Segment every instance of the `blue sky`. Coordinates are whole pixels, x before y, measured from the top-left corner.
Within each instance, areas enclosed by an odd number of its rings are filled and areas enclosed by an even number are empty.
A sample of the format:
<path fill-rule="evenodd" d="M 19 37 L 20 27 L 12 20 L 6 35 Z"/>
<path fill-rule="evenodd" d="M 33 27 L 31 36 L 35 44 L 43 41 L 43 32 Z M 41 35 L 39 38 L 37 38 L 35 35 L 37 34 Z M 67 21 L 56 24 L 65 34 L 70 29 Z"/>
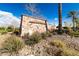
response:
<path fill-rule="evenodd" d="M 57 26 L 58 24 L 58 4 L 56 3 L 52 3 L 48 4 L 42 3 L 44 4 L 36 4 L 37 9 L 39 9 L 42 15 L 45 16 L 50 24 L 55 23 Z M 12 13 L 13 15 L 19 18 L 21 15 L 22 14 L 28 14 L 28 12 L 25 7 L 26 4 L 20 3 L 12 3 L 8 4 L 10 3 L 5 4 L 7 3 L 3 3 L 1 4 L 0 5 L 0 10 L 3 11 Z M 69 23 L 71 23 L 71 19 L 67 18 L 66 17 L 68 12 L 72 10 L 79 10 L 79 4 L 77 3 L 63 3 L 62 6 L 62 16 L 63 18 L 62 19 L 64 24 L 64 20 L 65 21 Z"/>

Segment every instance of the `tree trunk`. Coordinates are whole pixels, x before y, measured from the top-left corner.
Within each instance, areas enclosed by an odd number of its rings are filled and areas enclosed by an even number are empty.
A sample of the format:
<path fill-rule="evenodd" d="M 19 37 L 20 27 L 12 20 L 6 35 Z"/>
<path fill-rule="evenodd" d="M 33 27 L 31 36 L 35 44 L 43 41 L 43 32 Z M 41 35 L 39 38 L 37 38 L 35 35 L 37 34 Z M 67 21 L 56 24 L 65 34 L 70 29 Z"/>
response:
<path fill-rule="evenodd" d="M 62 32 L 62 4 L 60 3 L 58 3 L 58 10 L 59 22 L 58 31 L 60 35 Z"/>
<path fill-rule="evenodd" d="M 75 17 L 73 15 L 73 31 L 75 31 Z"/>
<path fill-rule="evenodd" d="M 20 23 L 19 34 L 21 36 L 22 29 L 22 25 L 23 15 L 21 15 L 21 19 Z"/>
<path fill-rule="evenodd" d="M 48 31 L 47 20 L 45 20 L 45 23 L 46 31 Z"/>

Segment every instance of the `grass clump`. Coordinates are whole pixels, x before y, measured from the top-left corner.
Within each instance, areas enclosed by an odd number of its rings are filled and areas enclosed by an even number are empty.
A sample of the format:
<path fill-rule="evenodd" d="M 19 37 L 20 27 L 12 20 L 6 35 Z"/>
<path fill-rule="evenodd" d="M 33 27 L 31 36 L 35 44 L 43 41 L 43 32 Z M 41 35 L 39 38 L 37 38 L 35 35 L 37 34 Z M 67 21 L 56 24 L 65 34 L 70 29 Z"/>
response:
<path fill-rule="evenodd" d="M 0 30 L 0 32 L 2 35 L 8 33 L 8 32 L 4 30 Z"/>
<path fill-rule="evenodd" d="M 53 35 L 49 32 L 45 32 L 40 34 L 41 33 L 36 32 L 34 33 L 30 36 L 26 35 L 25 36 L 24 38 L 28 37 L 26 38 L 29 40 L 25 40 L 25 43 L 28 45 L 33 45 L 39 42 L 40 42 L 41 39 L 46 39 L 46 37 L 49 37 Z"/>
<path fill-rule="evenodd" d="M 66 44 L 60 40 L 59 39 L 55 39 L 57 40 L 53 40 L 53 41 L 49 43 L 52 45 L 63 48 L 66 47 Z"/>
<path fill-rule="evenodd" d="M 9 37 L 4 41 L 2 49 L 5 51 L 3 52 L 7 52 L 11 54 L 12 56 L 13 53 L 18 54 L 18 51 L 24 47 L 24 42 L 19 38 L 14 35 L 13 35 Z"/>
<path fill-rule="evenodd" d="M 15 30 L 13 32 L 14 34 L 19 35 L 20 34 L 19 29 L 20 28 L 15 28 Z"/>
<path fill-rule="evenodd" d="M 75 50 L 76 49 L 65 47 L 67 48 L 63 48 L 63 50 L 61 54 L 63 56 L 79 56 L 79 51 Z"/>
<path fill-rule="evenodd" d="M 57 39 L 53 41 L 50 43 L 52 46 L 56 46 L 58 49 L 62 49 L 59 51 L 61 51 L 59 55 L 64 56 L 79 56 L 79 51 L 78 51 L 73 48 L 69 48 L 66 44 L 66 43 L 60 40 Z M 51 53 L 52 53 L 52 52 L 51 51 Z"/>
<path fill-rule="evenodd" d="M 46 31 L 45 33 L 41 33 L 42 38 L 45 39 L 46 39 L 47 36 Z"/>
<path fill-rule="evenodd" d="M 6 28 L 2 27 L 0 27 L 0 34 L 5 34 L 9 31 L 6 31 Z"/>
<path fill-rule="evenodd" d="M 35 33 L 37 32 L 33 33 L 30 37 L 29 35 L 28 40 L 25 40 L 25 43 L 28 45 L 33 45 L 39 42 L 40 42 L 40 41 L 42 38 L 40 34 L 41 33 Z"/>
<path fill-rule="evenodd" d="M 7 27 L 6 31 L 11 32 L 12 32 L 14 28 L 12 27 L 14 26 L 11 26 Z"/>
<path fill-rule="evenodd" d="M 48 37 L 51 37 L 52 35 L 52 33 L 48 31 L 46 33 Z"/>
<path fill-rule="evenodd" d="M 52 35 L 52 33 L 48 31 L 47 32 L 41 33 L 42 38 L 45 39 L 47 37 L 51 37 Z"/>
<path fill-rule="evenodd" d="M 79 37 L 79 31 L 72 31 L 69 35 L 71 36 L 78 37 Z"/>

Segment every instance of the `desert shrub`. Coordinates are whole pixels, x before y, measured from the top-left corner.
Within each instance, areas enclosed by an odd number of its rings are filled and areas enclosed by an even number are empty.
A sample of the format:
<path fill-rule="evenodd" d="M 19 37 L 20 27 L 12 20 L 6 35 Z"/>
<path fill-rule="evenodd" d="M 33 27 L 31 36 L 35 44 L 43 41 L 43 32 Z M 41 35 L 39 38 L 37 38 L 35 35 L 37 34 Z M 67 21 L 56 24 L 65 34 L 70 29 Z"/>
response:
<path fill-rule="evenodd" d="M 48 31 L 46 33 L 48 37 L 51 37 L 52 35 L 52 33 Z"/>
<path fill-rule="evenodd" d="M 50 30 L 52 31 L 48 31 L 51 33 L 53 33 L 54 30 Z"/>
<path fill-rule="evenodd" d="M 50 31 L 51 34 L 56 35 L 57 35 L 58 30 L 57 29 L 53 29 L 55 30 Z"/>
<path fill-rule="evenodd" d="M 4 30 L 0 30 L 0 32 L 2 35 L 7 33 L 8 32 Z"/>
<path fill-rule="evenodd" d="M 46 39 L 47 35 L 45 31 L 44 33 L 41 33 L 41 35 L 43 39 Z"/>
<path fill-rule="evenodd" d="M 69 27 L 64 27 L 62 28 L 67 30 L 68 28 Z"/>
<path fill-rule="evenodd" d="M 63 48 L 66 47 L 66 44 L 60 40 L 58 39 L 56 39 L 51 42 L 49 43 L 52 45 Z"/>
<path fill-rule="evenodd" d="M 9 26 L 9 28 L 8 26 L 6 30 L 9 32 L 12 32 L 13 31 L 13 27 Z"/>
<path fill-rule="evenodd" d="M 61 54 L 63 56 L 79 56 L 79 51 L 75 50 L 76 49 L 65 47 L 67 48 L 63 48 L 63 50 Z"/>
<path fill-rule="evenodd" d="M 78 51 L 73 48 L 69 48 L 64 41 L 58 40 L 57 39 L 55 40 L 50 43 L 52 46 L 56 46 L 58 49 L 61 48 L 60 52 L 61 53 L 57 55 L 68 56 L 78 56 L 79 55 L 79 51 Z M 51 53 L 52 53 L 52 52 L 51 51 Z"/>
<path fill-rule="evenodd" d="M 41 33 L 42 38 L 45 39 L 47 37 L 51 37 L 52 35 L 52 33 L 48 31 L 47 32 Z"/>
<path fill-rule="evenodd" d="M 4 52 L 7 52 L 11 54 L 11 56 L 14 52 L 15 53 L 17 54 L 19 50 L 23 48 L 24 46 L 24 42 L 19 38 L 14 35 L 13 35 L 9 37 L 4 41 L 3 46 L 2 48 Z"/>
<path fill-rule="evenodd" d="M 4 27 L 0 27 L 0 30 L 5 30 L 5 28 Z"/>
<path fill-rule="evenodd" d="M 61 56 L 61 54 L 62 50 L 54 46 L 52 47 L 45 47 L 45 52 L 48 54 L 46 55 L 57 56 Z"/>
<path fill-rule="evenodd" d="M 0 33 L 2 34 L 6 34 L 7 32 L 6 28 L 2 27 L 0 27 Z"/>
<path fill-rule="evenodd" d="M 57 35 L 57 32 L 53 32 L 53 35 Z"/>
<path fill-rule="evenodd" d="M 66 31 L 67 34 L 71 34 L 69 33 L 73 32 L 73 29 L 69 27 L 68 27 Z"/>
<path fill-rule="evenodd" d="M 21 38 L 25 39 L 29 39 L 30 35 L 29 37 L 29 33 L 25 33 L 23 37 Z"/>
<path fill-rule="evenodd" d="M 79 37 L 79 31 L 73 31 L 69 33 L 70 36 Z"/>
<path fill-rule="evenodd" d="M 25 43 L 28 45 L 33 45 L 39 42 L 42 38 L 40 34 L 41 33 L 34 32 L 36 33 L 33 33 L 31 36 L 30 35 L 28 40 L 25 40 Z"/>
<path fill-rule="evenodd" d="M 20 31 L 19 33 L 19 28 L 15 28 L 15 30 L 13 32 L 14 34 L 19 35 Z"/>

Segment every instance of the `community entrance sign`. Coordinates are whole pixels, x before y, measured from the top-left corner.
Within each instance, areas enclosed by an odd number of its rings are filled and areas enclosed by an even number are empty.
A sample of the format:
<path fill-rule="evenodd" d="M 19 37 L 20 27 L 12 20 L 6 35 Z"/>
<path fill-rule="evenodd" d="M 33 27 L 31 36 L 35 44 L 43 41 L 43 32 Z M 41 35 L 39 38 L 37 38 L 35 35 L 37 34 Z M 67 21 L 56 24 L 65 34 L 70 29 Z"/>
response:
<path fill-rule="evenodd" d="M 20 28 L 20 32 L 21 36 L 23 36 L 28 33 L 31 35 L 32 33 L 37 32 L 41 33 L 46 31 L 48 29 L 47 26 L 47 21 L 45 20 L 40 19 L 28 16 L 24 15 L 22 15 L 21 18 Z"/>

